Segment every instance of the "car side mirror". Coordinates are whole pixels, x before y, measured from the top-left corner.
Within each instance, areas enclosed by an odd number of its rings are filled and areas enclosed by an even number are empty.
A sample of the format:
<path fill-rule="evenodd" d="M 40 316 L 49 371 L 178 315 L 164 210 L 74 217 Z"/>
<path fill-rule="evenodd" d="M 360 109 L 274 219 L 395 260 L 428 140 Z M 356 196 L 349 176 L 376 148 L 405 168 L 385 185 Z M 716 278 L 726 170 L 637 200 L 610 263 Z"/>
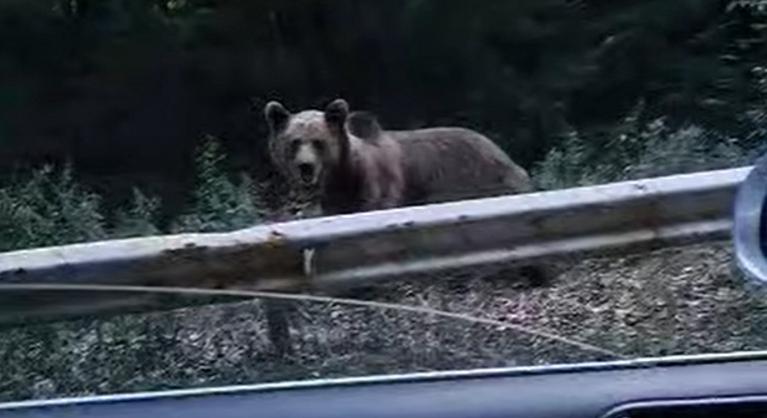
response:
<path fill-rule="evenodd" d="M 734 206 L 734 214 L 733 237 L 736 261 L 739 269 L 750 279 L 767 284 L 767 153 L 757 160 L 754 167 L 740 186 L 736 195 Z"/>

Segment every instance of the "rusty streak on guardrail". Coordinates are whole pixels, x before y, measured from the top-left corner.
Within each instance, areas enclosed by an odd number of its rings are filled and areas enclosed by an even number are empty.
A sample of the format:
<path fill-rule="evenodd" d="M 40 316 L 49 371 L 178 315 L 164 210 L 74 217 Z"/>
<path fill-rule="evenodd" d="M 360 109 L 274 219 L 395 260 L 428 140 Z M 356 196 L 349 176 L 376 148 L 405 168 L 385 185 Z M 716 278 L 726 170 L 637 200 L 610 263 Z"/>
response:
<path fill-rule="evenodd" d="M 83 283 L 267 290 L 329 289 L 354 286 L 403 275 L 504 262 L 532 262 L 544 257 L 567 254 L 625 250 L 729 237 L 732 220 L 731 207 L 737 188 L 753 167 L 746 167 L 577 188 L 310 219 L 258 226 L 228 233 L 174 235 L 107 241 L 18 251 L 0 254 L 0 283 Z M 0 292 L 0 324 L 119 312 L 161 309 L 167 305 L 167 296 L 116 293 L 51 292 L 14 290 Z M 306 277 L 305 250 L 313 251 L 311 277 Z M 181 304 L 196 302 L 184 299 Z"/>

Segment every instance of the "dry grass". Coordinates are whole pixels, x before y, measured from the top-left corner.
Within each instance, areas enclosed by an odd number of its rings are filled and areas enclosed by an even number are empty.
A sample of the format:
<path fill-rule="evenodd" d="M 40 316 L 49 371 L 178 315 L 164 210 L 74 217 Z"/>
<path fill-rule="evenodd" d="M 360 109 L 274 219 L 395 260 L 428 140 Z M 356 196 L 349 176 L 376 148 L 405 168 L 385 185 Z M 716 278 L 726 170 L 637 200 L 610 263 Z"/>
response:
<path fill-rule="evenodd" d="M 4 331 L 0 340 L 0 400 L 10 400 L 199 386 L 418 371 L 558 363 L 609 359 L 604 355 L 584 351 L 570 345 L 520 333 L 508 327 L 469 323 L 435 316 L 369 308 L 302 302 L 292 320 L 296 355 L 284 360 L 271 355 L 259 301 L 240 303 L 184 309 L 168 312 L 61 323 Z M 729 242 L 669 249 L 623 258 L 603 258 L 561 263 L 562 274 L 547 288 L 530 288 L 504 275 L 475 271 L 453 275 L 453 279 L 422 275 L 409 283 L 391 283 L 376 290 L 376 300 L 421 306 L 511 323 L 581 341 L 631 357 L 767 349 L 767 330 L 762 326 L 767 317 L 767 294 L 747 287 L 734 273 Z"/>

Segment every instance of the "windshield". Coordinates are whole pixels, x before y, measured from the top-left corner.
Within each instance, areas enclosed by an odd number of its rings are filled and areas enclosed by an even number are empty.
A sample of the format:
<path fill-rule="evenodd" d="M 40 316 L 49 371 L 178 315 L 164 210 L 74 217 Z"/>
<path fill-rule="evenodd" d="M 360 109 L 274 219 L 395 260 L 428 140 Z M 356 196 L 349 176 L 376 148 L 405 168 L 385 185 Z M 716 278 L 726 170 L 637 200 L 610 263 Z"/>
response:
<path fill-rule="evenodd" d="M 609 193 L 547 194 L 575 188 L 717 170 L 707 182 L 727 182 L 767 149 L 764 133 L 767 128 L 767 13 L 764 2 L 647 0 L 640 2 L 526 0 L 491 2 L 428 0 L 367 1 L 63 0 L 3 0 L 0 7 L 0 252 L 131 238 L 188 233 L 226 233 L 252 227 L 349 215 L 340 221 L 291 229 L 309 235 L 367 228 L 379 238 L 271 253 L 259 249 L 174 270 L 172 279 L 161 275 L 186 261 L 187 252 L 153 264 L 129 265 L 90 277 L 100 283 L 246 291 L 243 299 L 193 303 L 180 294 L 124 295 L 107 303 L 98 294 L 71 290 L 31 303 L 10 294 L 0 311 L 0 402 L 221 385 L 481 368 L 541 365 L 767 349 L 767 296 L 749 285 L 734 266 L 732 244 L 725 233 L 649 248 L 632 245 L 674 235 L 656 224 L 660 215 L 706 212 L 714 200 L 729 208 L 726 198 L 695 195 L 670 207 L 641 201 L 612 218 L 577 199 L 600 199 L 603 208 L 614 207 Z M 320 275 L 343 260 L 348 285 L 340 289 L 253 287 L 257 270 L 285 279 L 281 265 Z M 354 214 L 408 207 L 428 209 L 394 216 L 454 225 L 391 238 Z M 507 196 L 547 196 L 473 206 L 455 223 L 456 211 L 423 206 Z M 593 245 L 595 250 L 622 240 L 622 251 L 582 254 L 565 249 Z M 55 283 L 75 282 L 77 265 L 46 278 Z M 610 236 L 598 235 L 609 221 L 627 229 Z M 53 299 L 69 308 L 40 314 Z M 450 255 L 434 260 L 419 252 L 436 249 Z M 248 291 L 283 291 L 283 297 L 266 298 Z M 17 273 L 27 267 L 15 256 L 6 259 Z M 692 226 L 721 233 L 723 222 Z M 198 256 L 215 243 L 202 236 Z M 130 251 L 155 248 L 136 240 Z M 565 230 L 578 240 L 554 241 Z M 473 246 L 486 252 L 464 259 Z M 24 309 L 29 319 L 9 321 Z M 567 203 L 581 211 L 569 219 Z M 384 266 L 391 274 L 371 279 Z"/>

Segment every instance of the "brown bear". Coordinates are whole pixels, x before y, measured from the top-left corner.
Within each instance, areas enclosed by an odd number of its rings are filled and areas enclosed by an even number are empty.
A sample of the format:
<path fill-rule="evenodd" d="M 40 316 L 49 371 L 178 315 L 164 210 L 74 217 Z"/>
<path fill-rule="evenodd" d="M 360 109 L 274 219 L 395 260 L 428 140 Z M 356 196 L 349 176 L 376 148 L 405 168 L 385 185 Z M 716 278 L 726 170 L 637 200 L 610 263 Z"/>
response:
<path fill-rule="evenodd" d="M 270 101 L 263 110 L 269 127 L 269 149 L 273 163 L 295 188 L 314 189 L 318 195 L 322 214 L 331 215 L 515 193 L 531 192 L 533 188 L 527 172 L 513 162 L 497 145 L 481 134 L 464 128 L 446 127 L 412 130 L 392 131 L 382 130 L 374 115 L 364 112 L 350 113 L 346 100 L 336 99 L 323 110 L 306 110 L 291 114 L 280 102 Z M 281 303 L 267 301 L 266 307 L 271 337 L 280 351 L 287 352 L 290 348 L 286 313 L 290 310 Z M 547 280 L 547 274 L 538 267 L 524 268 L 534 283 L 541 284 Z M 305 250 L 306 273 L 311 275 L 314 250 Z M 371 288 L 355 290 L 354 295 L 375 294 Z"/>
<path fill-rule="evenodd" d="M 264 109 L 270 132 L 269 145 L 272 160 L 283 174 L 296 186 L 318 189 L 322 213 L 326 215 L 339 214 L 526 192 L 534 190 L 526 171 L 512 161 L 498 146 L 485 136 L 466 128 L 446 127 L 396 131 L 382 130 L 374 115 L 366 112 L 350 113 L 346 100 L 338 99 L 330 103 L 324 111 L 306 110 L 292 114 L 276 101 L 269 102 Z"/>

